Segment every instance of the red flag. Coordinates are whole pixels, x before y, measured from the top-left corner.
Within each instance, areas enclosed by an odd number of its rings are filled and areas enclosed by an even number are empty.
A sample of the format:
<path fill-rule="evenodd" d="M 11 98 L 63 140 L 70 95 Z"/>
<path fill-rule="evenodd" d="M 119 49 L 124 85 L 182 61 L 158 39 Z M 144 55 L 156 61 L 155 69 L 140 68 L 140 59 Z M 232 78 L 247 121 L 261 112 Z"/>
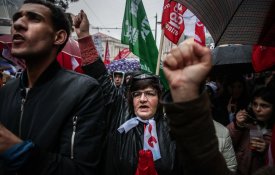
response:
<path fill-rule="evenodd" d="M 80 59 L 82 58 L 75 57 L 67 54 L 63 52 L 60 52 L 57 57 L 57 60 L 61 66 L 62 67 L 66 69 L 75 71 L 81 73 L 83 73 L 83 71 L 80 65 L 81 65 L 82 60 Z"/>
<path fill-rule="evenodd" d="M 110 64 L 110 56 L 108 42 L 107 40 L 106 44 L 105 53 L 104 57 L 105 56 L 104 60 L 104 64 L 106 65 Z"/>
<path fill-rule="evenodd" d="M 177 44 L 183 32 L 185 27 L 184 24 L 184 20 L 183 15 L 187 8 L 179 3 L 169 0 L 165 0 L 164 3 L 162 18 L 162 27 L 164 31 L 164 35 L 172 42 L 175 44 Z"/>
<path fill-rule="evenodd" d="M 205 33 L 204 29 L 204 25 L 199 19 L 196 23 L 195 28 L 195 39 L 194 37 L 195 42 L 199 43 L 200 45 L 205 46 L 206 44 Z"/>
<path fill-rule="evenodd" d="M 260 72 L 273 67 L 275 64 L 275 47 L 268 47 L 259 45 L 255 45 L 253 46 L 252 55 L 252 63 L 253 67 L 256 72 Z"/>
<path fill-rule="evenodd" d="M 118 60 L 121 59 L 121 52 L 119 48 L 119 53 L 118 54 L 114 59 L 114 60 Z"/>
<path fill-rule="evenodd" d="M 129 49 L 127 48 L 122 49 L 124 50 L 119 51 L 118 55 L 113 59 L 116 60 L 117 60 L 125 58 L 131 53 Z"/>

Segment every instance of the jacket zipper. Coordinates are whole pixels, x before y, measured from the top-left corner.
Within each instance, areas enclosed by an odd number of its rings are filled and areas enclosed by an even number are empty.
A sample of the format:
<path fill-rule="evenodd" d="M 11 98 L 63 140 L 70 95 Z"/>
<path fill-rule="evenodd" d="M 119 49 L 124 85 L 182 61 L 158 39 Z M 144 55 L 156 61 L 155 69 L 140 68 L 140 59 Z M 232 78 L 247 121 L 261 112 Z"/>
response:
<path fill-rule="evenodd" d="M 19 136 L 21 139 L 22 135 L 22 125 L 24 110 L 24 108 L 28 94 L 29 90 L 29 88 L 26 88 L 26 93 L 25 97 L 22 97 L 21 104 L 21 110 L 19 124 Z"/>
<path fill-rule="evenodd" d="M 74 159 L 74 148 L 75 136 L 76 132 L 77 118 L 78 120 L 77 116 L 74 116 L 72 120 L 73 122 L 73 130 L 71 140 L 71 157 L 70 155 L 71 159 Z"/>

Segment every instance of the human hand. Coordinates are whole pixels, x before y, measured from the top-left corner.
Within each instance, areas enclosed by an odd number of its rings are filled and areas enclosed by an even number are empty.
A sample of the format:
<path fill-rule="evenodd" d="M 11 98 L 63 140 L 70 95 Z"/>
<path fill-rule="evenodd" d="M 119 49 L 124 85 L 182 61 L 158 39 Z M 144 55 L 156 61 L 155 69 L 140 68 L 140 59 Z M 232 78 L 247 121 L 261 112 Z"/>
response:
<path fill-rule="evenodd" d="M 263 138 L 253 137 L 254 138 L 250 138 L 250 148 L 253 150 L 260 152 L 264 152 L 266 148 L 267 145 L 264 139 Z"/>
<path fill-rule="evenodd" d="M 172 97 L 174 102 L 180 102 L 189 101 L 198 97 L 199 95 L 199 90 L 201 85 L 205 80 L 208 74 L 211 69 L 212 64 L 211 63 L 211 53 L 209 48 L 200 46 L 199 44 L 195 43 L 193 38 L 191 38 L 186 40 L 177 47 L 172 49 L 170 53 L 166 57 L 164 61 L 164 72 L 169 83 L 170 88 Z"/>
<path fill-rule="evenodd" d="M 248 112 L 247 114 L 246 110 L 242 109 L 244 110 L 239 110 L 241 111 L 237 112 L 236 117 L 236 122 L 238 126 L 245 126 L 246 123 L 245 122 L 247 119 Z"/>
<path fill-rule="evenodd" d="M 76 35 L 77 33 L 78 38 L 82 38 L 90 35 L 89 30 L 89 21 L 86 14 L 83 10 L 82 10 L 78 13 L 79 14 L 74 17 L 73 22 L 75 29 Z"/>
<path fill-rule="evenodd" d="M 22 142 L 22 140 L 15 135 L 0 123 L 0 154 L 4 152 L 14 145 Z"/>

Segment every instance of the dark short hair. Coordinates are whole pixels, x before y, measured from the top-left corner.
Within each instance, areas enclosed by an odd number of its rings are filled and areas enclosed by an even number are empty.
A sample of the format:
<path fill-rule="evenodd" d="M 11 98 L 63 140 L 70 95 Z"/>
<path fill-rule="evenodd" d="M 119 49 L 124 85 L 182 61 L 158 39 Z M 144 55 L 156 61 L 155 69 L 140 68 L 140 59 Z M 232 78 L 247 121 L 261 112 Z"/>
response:
<path fill-rule="evenodd" d="M 119 75 L 124 76 L 125 73 L 121 71 L 114 71 L 113 73 L 114 77 L 115 75 Z"/>
<path fill-rule="evenodd" d="M 253 100 L 258 97 L 262 98 L 265 101 L 273 105 L 275 105 L 275 95 L 274 90 L 268 87 L 261 87 L 256 89 L 255 89 L 252 95 L 252 100 Z"/>
<path fill-rule="evenodd" d="M 54 30 L 58 31 L 59 30 L 65 30 L 67 34 L 67 37 L 65 42 L 59 47 L 58 52 L 59 52 L 63 49 L 66 44 L 71 33 L 71 26 L 68 18 L 63 9 L 57 6 L 50 2 L 39 0 L 25 0 L 24 3 L 25 4 L 31 3 L 35 4 L 39 4 L 44 6 L 50 9 L 51 13 L 51 19 L 54 29 Z"/>
<path fill-rule="evenodd" d="M 260 98 L 269 103 L 272 105 L 272 115 L 270 119 L 269 119 L 267 123 L 268 123 L 268 128 L 272 128 L 274 123 L 275 123 L 275 93 L 273 89 L 268 87 L 262 87 L 255 89 L 252 95 L 252 103 L 256 98 Z"/>

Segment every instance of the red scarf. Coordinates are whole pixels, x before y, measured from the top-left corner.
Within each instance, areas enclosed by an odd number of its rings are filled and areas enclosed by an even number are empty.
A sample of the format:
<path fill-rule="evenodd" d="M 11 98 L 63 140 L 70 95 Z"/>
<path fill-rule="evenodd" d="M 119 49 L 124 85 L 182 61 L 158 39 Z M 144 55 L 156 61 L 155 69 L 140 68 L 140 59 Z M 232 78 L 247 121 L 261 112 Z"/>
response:
<path fill-rule="evenodd" d="M 140 150 L 139 153 L 139 160 L 137 168 L 135 175 L 158 175 L 155 169 L 153 158 L 152 152 L 149 150 Z"/>

